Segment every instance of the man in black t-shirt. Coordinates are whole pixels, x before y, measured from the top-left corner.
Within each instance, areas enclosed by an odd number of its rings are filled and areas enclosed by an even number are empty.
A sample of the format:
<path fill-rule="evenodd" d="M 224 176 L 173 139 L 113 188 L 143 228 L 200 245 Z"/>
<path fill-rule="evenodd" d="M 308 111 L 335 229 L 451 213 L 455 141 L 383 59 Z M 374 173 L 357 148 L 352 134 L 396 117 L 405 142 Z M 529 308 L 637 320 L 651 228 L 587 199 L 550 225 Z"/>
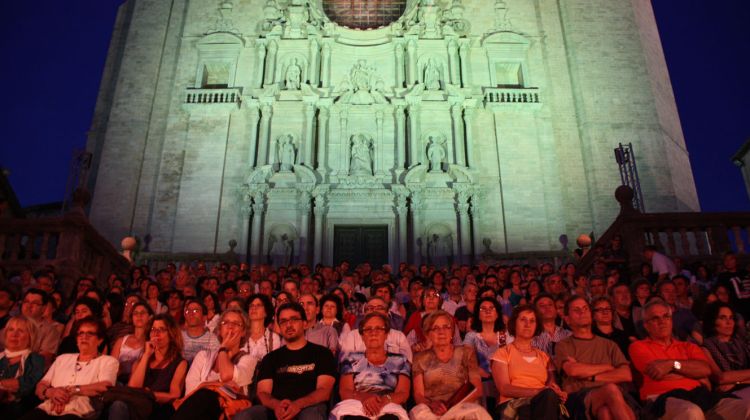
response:
<path fill-rule="evenodd" d="M 318 419 L 323 420 L 327 418 L 327 406 L 336 378 L 336 362 L 330 350 L 322 346 L 308 342 L 304 336 L 306 317 L 304 309 L 298 303 L 284 303 L 277 309 L 276 318 L 286 345 L 266 355 L 260 362 L 257 387 L 257 396 L 262 405 L 254 406 L 235 415 L 234 420 L 249 420 L 268 419 L 289 420 L 297 418 L 304 419 Z"/>

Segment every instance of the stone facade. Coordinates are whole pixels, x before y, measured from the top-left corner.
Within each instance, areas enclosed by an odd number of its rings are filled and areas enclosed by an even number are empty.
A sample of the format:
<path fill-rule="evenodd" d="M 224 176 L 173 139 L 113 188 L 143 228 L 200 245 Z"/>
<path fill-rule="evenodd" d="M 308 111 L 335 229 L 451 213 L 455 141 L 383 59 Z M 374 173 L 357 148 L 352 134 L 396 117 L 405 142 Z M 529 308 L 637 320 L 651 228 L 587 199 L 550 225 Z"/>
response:
<path fill-rule="evenodd" d="M 333 262 L 334 230 L 337 225 L 387 226 L 389 262 L 470 262 L 487 252 L 502 253 L 560 249 L 560 236 L 603 231 L 615 217 L 618 205 L 611 197 L 620 179 L 612 151 L 621 141 L 634 143 L 647 211 L 698 211 L 697 195 L 650 1 L 603 2 L 592 0 L 408 0 L 403 15 L 388 26 L 366 30 L 351 29 L 330 20 L 317 0 L 130 0 L 124 3 L 118 17 L 88 145 L 95 157 L 91 221 L 113 243 L 129 234 L 151 237 L 150 250 L 168 252 L 223 252 L 231 239 L 239 242 L 236 251 L 252 261 Z"/>

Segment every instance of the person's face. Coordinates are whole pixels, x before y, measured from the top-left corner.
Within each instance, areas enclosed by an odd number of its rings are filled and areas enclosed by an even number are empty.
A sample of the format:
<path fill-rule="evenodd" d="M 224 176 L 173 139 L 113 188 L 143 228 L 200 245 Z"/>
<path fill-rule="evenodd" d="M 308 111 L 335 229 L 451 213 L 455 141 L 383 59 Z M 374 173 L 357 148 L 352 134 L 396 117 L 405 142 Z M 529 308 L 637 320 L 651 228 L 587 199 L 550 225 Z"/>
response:
<path fill-rule="evenodd" d="M 515 329 L 517 337 L 525 339 L 529 339 L 533 338 L 536 329 L 537 321 L 535 312 L 531 311 L 525 311 L 520 313 L 516 321 Z"/>
<path fill-rule="evenodd" d="M 220 324 L 220 333 L 221 337 L 228 337 L 232 333 L 239 333 L 240 336 L 243 337 L 247 328 L 242 317 L 238 314 L 233 312 L 229 312 L 224 315 Z"/>
<path fill-rule="evenodd" d="M 282 337 L 288 342 L 294 342 L 300 339 L 304 333 L 304 326 L 302 317 L 297 311 L 290 309 L 285 309 L 280 312 L 277 320 Z"/>
<path fill-rule="evenodd" d="M 528 286 L 528 291 L 531 296 L 535 296 L 540 293 L 540 291 L 539 284 L 536 282 L 530 282 Z"/>
<path fill-rule="evenodd" d="M 170 311 L 176 311 L 182 309 L 182 306 L 183 302 L 179 295 L 175 293 L 171 293 L 168 298 L 167 301 L 167 305 Z"/>
<path fill-rule="evenodd" d="M 324 319 L 332 319 L 336 318 L 337 310 L 337 305 L 333 302 L 329 300 L 323 303 L 321 310 Z"/>
<path fill-rule="evenodd" d="M 536 303 L 536 307 L 539 312 L 542 319 L 548 321 L 556 319 L 557 313 L 554 301 L 551 299 L 546 297 L 541 299 Z"/>
<path fill-rule="evenodd" d="M 316 317 L 318 311 L 318 307 L 313 297 L 309 295 L 304 295 L 299 298 L 299 304 L 304 308 L 306 316 L 308 320 L 314 320 Z"/>
<path fill-rule="evenodd" d="M 38 320 L 42 317 L 44 310 L 43 298 L 39 295 L 32 293 L 28 293 L 25 297 L 22 302 L 21 309 L 22 314 L 27 317 Z"/>
<path fill-rule="evenodd" d="M 203 298 L 203 300 L 204 304 L 209 311 L 216 311 L 217 309 L 215 305 L 214 299 L 208 295 Z"/>
<path fill-rule="evenodd" d="M 595 304 L 593 310 L 594 314 L 593 315 L 594 319 L 597 323 L 602 324 L 611 325 L 613 318 L 612 306 L 608 303 L 603 301 Z"/>
<path fill-rule="evenodd" d="M 731 309 L 726 307 L 719 308 L 719 312 L 715 322 L 715 328 L 718 335 L 724 337 L 730 337 L 734 334 L 735 326 L 735 322 L 734 315 Z"/>
<path fill-rule="evenodd" d="M 391 297 L 389 289 L 385 287 L 381 287 L 377 289 L 376 288 L 375 295 L 376 296 L 382 299 L 386 304 L 386 305 L 390 305 L 391 301 Z"/>
<path fill-rule="evenodd" d="M 152 325 L 150 332 L 150 340 L 154 346 L 161 349 L 166 348 L 169 344 L 170 340 L 169 331 L 167 326 L 165 322 L 161 320 L 155 320 Z"/>
<path fill-rule="evenodd" d="M 263 294 L 267 296 L 272 297 L 273 293 L 273 284 L 268 281 L 264 281 L 259 284 L 259 293 Z"/>
<path fill-rule="evenodd" d="M 477 297 L 478 289 L 475 285 L 471 284 L 470 284 L 465 287 L 464 288 L 464 300 L 468 302 L 470 302 L 475 301 Z"/>
<path fill-rule="evenodd" d="M 86 323 L 79 327 L 76 338 L 78 348 L 80 353 L 89 355 L 98 353 L 98 347 L 103 341 L 103 339 L 98 337 L 97 331 L 97 327 L 94 325 Z"/>
<path fill-rule="evenodd" d="M 213 293 L 217 293 L 218 289 L 218 283 L 216 279 L 212 278 L 208 279 L 209 280 L 204 281 L 203 286 L 204 289 Z"/>
<path fill-rule="evenodd" d="M 314 285 L 314 281 L 310 278 L 309 277 L 303 279 L 300 286 L 300 292 L 303 293 L 313 293 Z"/>
<path fill-rule="evenodd" d="M 429 338 L 434 345 L 444 345 L 452 343 L 454 328 L 452 319 L 444 316 L 439 316 L 435 321 L 427 334 Z"/>
<path fill-rule="evenodd" d="M 384 348 L 387 335 L 386 331 L 386 327 L 381 318 L 371 318 L 362 326 L 362 338 L 366 348 L 369 349 L 382 349 Z"/>
<path fill-rule="evenodd" d="M 433 284 L 437 289 L 442 288 L 442 287 L 444 283 L 444 278 L 442 274 L 438 272 L 433 277 Z"/>
<path fill-rule="evenodd" d="M 556 295 L 563 291 L 562 280 L 558 275 L 548 276 L 547 283 L 547 287 L 549 292 Z"/>
<path fill-rule="evenodd" d="M 224 290 L 223 295 L 224 301 L 228 301 L 232 299 L 237 296 L 237 292 L 233 289 L 232 288 L 228 288 Z"/>
<path fill-rule="evenodd" d="M 286 282 L 283 287 L 284 291 L 285 291 L 291 295 L 295 300 L 298 299 L 299 295 L 299 290 L 295 282 Z"/>
<path fill-rule="evenodd" d="M 7 350 L 12 351 L 18 351 L 26 349 L 30 349 L 31 345 L 30 339 L 31 339 L 27 324 L 24 321 L 12 320 L 7 323 L 5 330 L 5 345 Z"/>
<path fill-rule="evenodd" d="M 582 299 L 578 299 L 570 303 L 569 308 L 569 312 L 566 318 L 566 322 L 573 328 L 580 328 L 590 326 L 592 322 L 591 310 L 587 302 Z"/>
<path fill-rule="evenodd" d="M 419 302 L 421 298 L 421 296 L 423 289 L 423 285 L 417 282 L 415 282 L 410 286 L 409 290 L 410 298 L 412 302 Z"/>
<path fill-rule="evenodd" d="M 186 326 L 191 327 L 195 327 L 205 325 L 205 315 L 201 306 L 201 305 L 196 302 L 191 302 L 186 305 L 185 310 L 185 322 Z"/>
<path fill-rule="evenodd" d="M 51 278 L 44 276 L 42 276 L 37 279 L 37 287 L 42 290 L 48 293 L 52 293 L 54 290 L 54 284 Z"/>
<path fill-rule="evenodd" d="M 735 271 L 737 267 L 737 261 L 736 256 L 732 255 L 727 255 L 723 260 L 723 264 L 725 268 L 729 271 Z"/>
<path fill-rule="evenodd" d="M 425 311 L 433 311 L 439 309 L 439 303 L 440 297 L 438 292 L 433 289 L 424 292 L 422 298 Z"/>
<path fill-rule="evenodd" d="M 246 282 L 244 281 L 239 283 L 238 288 L 238 295 L 244 299 L 247 299 L 252 293 L 252 286 L 250 282 Z"/>
<path fill-rule="evenodd" d="M 675 292 L 678 297 L 682 297 L 687 296 L 688 292 L 688 289 L 687 284 L 685 280 L 681 278 L 675 278 L 673 281 L 675 288 Z"/>
<path fill-rule="evenodd" d="M 148 299 L 157 299 L 159 294 L 159 290 L 157 286 L 155 285 L 150 285 L 147 290 L 147 295 Z"/>
<path fill-rule="evenodd" d="M 724 287 L 718 287 L 716 290 L 716 296 L 718 301 L 726 303 L 729 303 L 730 299 L 730 296 L 728 290 Z"/>
<path fill-rule="evenodd" d="M 260 299 L 256 298 L 250 303 L 248 308 L 249 310 L 248 314 L 251 320 L 255 321 L 258 320 L 264 320 L 267 314 L 265 310 L 265 307 L 263 303 Z"/>
<path fill-rule="evenodd" d="M 555 300 L 555 306 L 557 314 L 561 319 L 564 317 L 564 309 L 565 301 L 561 299 L 557 299 L 559 300 Z"/>
<path fill-rule="evenodd" d="M 497 320 L 499 315 L 496 310 L 495 306 L 490 302 L 485 302 L 480 303 L 479 310 L 479 318 L 480 322 L 485 323 L 493 323 Z"/>
<path fill-rule="evenodd" d="M 74 310 L 73 316 L 74 315 L 74 320 L 80 320 L 87 317 L 93 316 L 93 313 L 90 308 L 86 305 L 77 305 Z"/>
<path fill-rule="evenodd" d="M 649 284 L 640 284 L 636 289 L 635 294 L 638 299 L 643 300 L 647 299 L 651 293 Z"/>
<path fill-rule="evenodd" d="M 88 289 L 93 288 L 93 282 L 88 279 L 84 279 L 79 282 L 77 289 L 78 293 L 82 293 L 86 291 Z"/>
<path fill-rule="evenodd" d="M 520 286 L 520 285 L 522 281 L 520 273 L 514 271 L 510 276 L 510 282 L 512 286 L 516 287 Z"/>
<path fill-rule="evenodd" d="M 277 296 L 276 301 L 276 305 L 277 307 L 282 305 L 282 304 L 290 302 L 289 301 L 289 297 L 287 293 L 281 293 Z"/>
<path fill-rule="evenodd" d="M 485 286 L 489 287 L 495 290 L 497 290 L 498 286 L 498 282 L 497 278 L 493 277 L 487 277 L 485 280 Z"/>
<path fill-rule="evenodd" d="M 364 309 L 365 309 L 365 313 L 375 312 L 383 314 L 387 314 L 388 308 L 385 302 L 381 299 L 371 299 L 367 304 Z"/>
<path fill-rule="evenodd" d="M 660 290 L 660 294 L 664 301 L 671 305 L 675 305 L 677 297 L 676 288 L 673 284 L 663 284 Z"/>
<path fill-rule="evenodd" d="M 603 280 L 599 279 L 593 279 L 590 283 L 590 291 L 592 296 L 602 296 L 605 294 L 606 290 L 606 286 Z"/>
<path fill-rule="evenodd" d="M 151 317 L 147 309 L 142 305 L 138 305 L 133 309 L 132 314 L 132 321 L 134 327 L 139 328 L 145 327 L 148 323 Z"/>
<path fill-rule="evenodd" d="M 647 331 L 649 336 L 653 339 L 661 340 L 668 339 L 672 334 L 672 317 L 670 309 L 662 305 L 654 305 L 645 313 L 644 320 L 644 326 Z"/>
<path fill-rule="evenodd" d="M 620 286 L 615 288 L 612 292 L 613 292 L 613 296 L 614 304 L 619 307 L 624 308 L 629 307 L 632 302 L 632 297 L 629 288 L 626 286 Z"/>
<path fill-rule="evenodd" d="M 460 279 L 454 278 L 452 278 L 449 282 L 448 286 L 448 290 L 451 295 L 460 295 L 461 293 L 461 289 L 462 287 Z"/>

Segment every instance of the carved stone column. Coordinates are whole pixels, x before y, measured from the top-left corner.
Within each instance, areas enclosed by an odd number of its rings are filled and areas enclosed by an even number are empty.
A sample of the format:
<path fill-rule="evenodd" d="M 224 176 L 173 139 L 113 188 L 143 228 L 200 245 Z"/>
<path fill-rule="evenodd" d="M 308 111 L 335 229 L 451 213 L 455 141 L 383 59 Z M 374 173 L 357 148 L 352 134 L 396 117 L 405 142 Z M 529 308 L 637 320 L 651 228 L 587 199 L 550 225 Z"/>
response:
<path fill-rule="evenodd" d="M 312 197 L 310 193 L 306 191 L 300 191 L 299 208 L 301 215 L 299 246 L 299 262 L 304 263 L 309 263 L 309 255 L 308 255 L 310 235 L 310 229 L 309 220 L 311 212 L 311 203 Z"/>
<path fill-rule="evenodd" d="M 319 80 L 318 63 L 320 48 L 318 43 L 316 39 L 312 38 L 309 41 L 309 48 L 308 79 L 310 86 L 318 86 Z"/>
<path fill-rule="evenodd" d="M 405 168 L 406 147 L 405 140 L 405 124 L 404 105 L 398 105 L 395 107 L 396 133 L 397 150 L 396 163 L 397 169 L 400 170 Z"/>
<path fill-rule="evenodd" d="M 481 247 L 481 240 L 480 235 L 478 231 L 478 225 L 481 217 L 481 213 L 479 210 L 479 201 L 478 194 L 475 193 L 471 195 L 470 209 L 471 233 L 473 245 L 474 254 L 471 254 L 472 260 L 480 253 Z"/>
<path fill-rule="evenodd" d="M 399 261 L 396 262 L 396 266 L 402 262 L 407 262 L 408 258 L 407 249 L 408 251 L 407 238 L 408 238 L 407 225 L 408 210 L 407 205 L 407 198 L 404 194 L 399 194 L 396 199 L 398 219 L 398 239 Z"/>
<path fill-rule="evenodd" d="M 328 42 L 324 42 L 322 47 L 322 51 L 321 70 L 321 75 L 320 75 L 322 87 L 328 87 L 330 84 L 330 65 L 331 47 Z"/>
<path fill-rule="evenodd" d="M 252 259 L 252 255 L 251 251 L 248 247 L 248 243 L 250 242 L 250 225 L 253 212 L 252 203 L 252 197 L 247 194 L 243 194 L 242 200 L 243 200 L 240 210 L 241 220 L 241 231 L 239 247 L 240 251 L 245 254 L 244 262 Z"/>
<path fill-rule="evenodd" d="M 456 85 L 460 85 L 460 77 L 458 49 L 458 45 L 455 40 L 451 40 L 448 44 L 448 51 L 450 74 L 450 82 Z"/>
<path fill-rule="evenodd" d="M 473 164 L 474 153 L 473 152 L 473 129 L 472 125 L 474 112 L 474 108 L 466 107 L 464 110 L 465 136 L 466 140 L 466 166 L 470 168 Z"/>
<path fill-rule="evenodd" d="M 459 49 L 460 60 L 461 80 L 462 87 L 466 87 L 471 85 L 469 56 L 470 46 L 469 41 L 465 42 L 462 42 Z"/>
<path fill-rule="evenodd" d="M 378 110 L 375 115 L 376 121 L 376 131 L 377 135 L 376 144 L 376 161 L 374 167 L 376 174 L 384 174 L 388 168 L 385 167 L 384 156 L 384 139 L 383 134 L 384 128 L 383 126 L 384 114 L 382 110 Z"/>
<path fill-rule="evenodd" d="M 268 52 L 266 61 L 265 76 L 264 84 L 267 85 L 274 83 L 276 62 L 276 57 L 278 49 L 277 42 L 273 40 L 269 42 L 268 48 Z"/>
<path fill-rule="evenodd" d="M 259 137 L 259 142 L 257 162 L 257 166 L 262 166 L 268 164 L 268 150 L 270 142 L 270 124 L 273 111 L 273 107 L 269 104 L 264 104 L 261 108 L 261 119 Z"/>
<path fill-rule="evenodd" d="M 396 78 L 395 83 L 396 87 L 403 87 L 404 85 L 405 70 L 404 55 L 404 47 L 403 43 L 399 42 L 394 42 L 395 54 L 396 69 L 395 76 Z"/>
<path fill-rule="evenodd" d="M 328 145 L 328 126 L 330 113 L 328 107 L 319 107 L 317 131 L 318 132 L 317 141 L 317 157 L 316 166 L 317 170 L 325 175 L 327 170 L 326 153 Z"/>
<path fill-rule="evenodd" d="M 470 263 L 471 245 L 468 196 L 466 193 L 460 192 L 457 198 L 458 201 L 456 207 L 458 215 L 459 221 L 460 247 L 460 261 L 463 263 Z"/>
<path fill-rule="evenodd" d="M 423 153 L 421 152 L 419 144 L 420 134 L 420 103 L 414 103 L 409 105 L 409 137 L 410 141 L 409 154 L 409 161 L 408 166 L 411 167 L 416 165 L 422 162 L 422 157 Z"/>
<path fill-rule="evenodd" d="M 250 247 L 251 262 L 255 264 L 259 264 L 263 263 L 262 255 L 262 225 L 264 210 L 264 197 L 263 193 L 257 193 L 253 196 L 252 215 L 251 242 Z"/>
<path fill-rule="evenodd" d="M 306 165 L 311 168 L 313 167 L 313 154 L 315 138 L 314 137 L 314 127 L 315 105 L 314 103 L 307 103 L 305 106 L 305 139 L 303 159 L 300 163 Z"/>
<path fill-rule="evenodd" d="M 256 69 L 256 76 L 255 87 L 259 88 L 263 86 L 263 79 L 265 63 L 266 53 L 266 47 L 264 43 L 258 42 L 256 49 L 257 60 Z"/>
<path fill-rule="evenodd" d="M 250 106 L 248 111 L 249 115 L 249 124 L 248 128 L 249 132 L 249 141 L 248 164 L 250 168 L 254 168 L 256 165 L 256 156 L 258 145 L 258 130 L 259 114 L 259 110 L 257 106 Z"/>
<path fill-rule="evenodd" d="M 350 145 L 349 145 L 348 120 L 348 112 L 346 109 L 342 109 L 339 117 L 340 119 L 340 142 L 342 150 L 341 155 L 340 155 L 344 162 L 340 162 L 339 167 L 341 169 L 339 173 L 341 175 L 345 175 L 349 173 L 349 159 L 350 155 L 349 151 Z"/>
<path fill-rule="evenodd" d="M 465 166 L 466 162 L 464 131 L 463 127 L 464 123 L 462 116 L 462 106 L 459 104 L 454 104 L 451 108 L 452 122 L 454 130 L 455 160 L 455 164 Z"/>
<path fill-rule="evenodd" d="M 317 195 L 314 199 L 314 251 L 314 257 L 312 263 L 314 265 L 322 262 L 324 257 L 323 252 L 323 238 L 324 234 L 323 229 L 323 225 L 326 209 L 325 197 L 322 195 Z"/>
<path fill-rule="evenodd" d="M 416 52 L 417 45 L 415 40 L 408 40 L 407 47 L 408 61 L 408 65 L 407 86 L 415 83 L 419 80 L 417 71 Z"/>
<path fill-rule="evenodd" d="M 413 257 L 414 263 L 417 267 L 421 264 L 423 248 L 419 244 L 426 245 L 426 243 L 422 237 L 421 214 L 423 203 L 423 199 L 420 192 L 413 192 L 411 198 L 411 210 L 413 234 Z"/>

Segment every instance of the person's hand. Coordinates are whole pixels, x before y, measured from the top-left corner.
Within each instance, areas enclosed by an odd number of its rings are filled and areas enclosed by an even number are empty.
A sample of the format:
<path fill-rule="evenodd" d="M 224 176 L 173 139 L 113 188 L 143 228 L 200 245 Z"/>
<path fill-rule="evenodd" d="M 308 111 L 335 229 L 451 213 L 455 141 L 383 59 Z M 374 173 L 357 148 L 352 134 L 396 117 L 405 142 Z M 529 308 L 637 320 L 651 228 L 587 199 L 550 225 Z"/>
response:
<path fill-rule="evenodd" d="M 239 331 L 230 331 L 222 341 L 221 346 L 228 349 L 238 347 L 240 342 L 241 335 Z"/>
<path fill-rule="evenodd" d="M 567 399 L 567 392 L 564 391 L 560 389 L 558 385 L 554 383 L 553 383 L 548 386 L 560 399 L 561 403 L 565 403 Z"/>
<path fill-rule="evenodd" d="M 648 364 L 644 373 L 654 380 L 659 381 L 663 379 L 667 375 L 671 372 L 674 366 L 674 362 L 669 360 L 657 360 Z"/>
<path fill-rule="evenodd" d="M 278 419 L 283 419 L 286 413 L 287 409 L 287 408 L 291 402 L 291 401 L 286 399 L 279 402 L 274 410 L 275 417 Z"/>
<path fill-rule="evenodd" d="M 103 383 L 98 383 L 94 384 L 81 386 L 81 390 L 79 394 L 85 396 L 96 396 L 101 394 L 105 392 L 109 387 L 109 386 Z"/>
<path fill-rule="evenodd" d="M 303 408 L 296 403 L 297 402 L 291 401 L 288 405 L 285 412 L 283 417 L 278 420 L 293 420 L 302 409 Z"/>
<path fill-rule="evenodd" d="M 382 409 L 385 404 L 385 398 L 380 396 L 373 395 L 363 399 L 362 403 L 366 416 L 376 416 Z"/>
<path fill-rule="evenodd" d="M 434 414 L 438 416 L 441 416 L 447 412 L 447 408 L 443 402 L 439 401 L 430 401 L 426 404 Z"/>
<path fill-rule="evenodd" d="M 5 379 L 0 381 L 0 386 L 3 390 L 9 392 L 11 395 L 19 391 L 20 385 L 19 380 L 15 378 L 11 378 L 9 379 Z"/>
<path fill-rule="evenodd" d="M 154 353 L 155 349 L 154 343 L 150 341 L 146 341 L 144 347 L 144 355 L 143 357 L 147 360 Z"/>
<path fill-rule="evenodd" d="M 60 405 L 64 406 L 68 403 L 71 397 L 71 393 L 66 389 L 62 387 L 57 387 L 55 388 L 49 388 L 46 392 L 46 396 L 52 401 L 53 405 Z"/>

